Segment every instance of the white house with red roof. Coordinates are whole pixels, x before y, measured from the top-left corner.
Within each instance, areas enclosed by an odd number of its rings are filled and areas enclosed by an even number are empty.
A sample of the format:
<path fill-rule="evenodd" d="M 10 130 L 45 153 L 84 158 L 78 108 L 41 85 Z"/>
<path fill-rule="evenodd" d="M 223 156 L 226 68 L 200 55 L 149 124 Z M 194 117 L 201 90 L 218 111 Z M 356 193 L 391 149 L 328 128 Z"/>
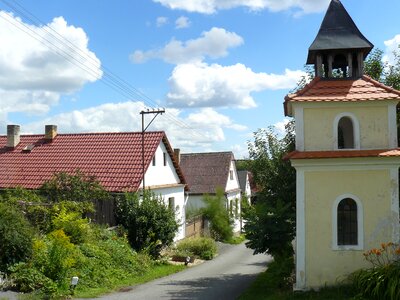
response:
<path fill-rule="evenodd" d="M 205 194 L 215 196 L 218 188 L 223 190 L 226 200 L 226 207 L 234 217 L 234 231 L 238 233 L 241 229 L 241 191 L 238 178 L 234 156 L 232 152 L 212 152 L 208 153 L 189 153 L 180 155 L 180 165 L 187 181 L 189 187 L 187 205 L 187 210 L 191 210 L 195 211 L 205 206 L 203 199 Z"/>
<path fill-rule="evenodd" d="M 150 190 L 164 199 L 166 205 L 171 205 L 176 208 L 180 229 L 176 236 L 176 240 L 184 238 L 185 210 L 185 193 L 186 183 L 178 163 L 175 159 L 173 150 L 164 132 L 145 132 L 143 136 L 141 132 L 58 134 L 56 125 L 46 125 L 45 134 L 39 135 L 20 135 L 20 125 L 7 125 L 7 136 L 0 136 L 0 188 L 13 188 L 18 186 L 29 189 L 37 189 L 55 173 L 60 172 L 74 173 L 77 169 L 86 174 L 95 176 L 106 190 L 111 193 L 137 192 L 143 188 L 143 175 L 142 136 L 144 140 L 144 154 L 145 188 Z"/>

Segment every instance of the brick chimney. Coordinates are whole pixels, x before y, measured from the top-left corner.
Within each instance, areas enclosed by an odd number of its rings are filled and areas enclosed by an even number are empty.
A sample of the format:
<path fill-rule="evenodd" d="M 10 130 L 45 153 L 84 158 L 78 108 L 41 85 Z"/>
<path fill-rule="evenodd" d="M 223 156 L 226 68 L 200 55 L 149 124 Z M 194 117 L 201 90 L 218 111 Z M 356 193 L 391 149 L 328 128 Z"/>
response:
<path fill-rule="evenodd" d="M 7 147 L 11 148 L 15 148 L 20 142 L 20 125 L 7 125 Z"/>
<path fill-rule="evenodd" d="M 57 135 L 57 125 L 45 125 L 45 138 L 46 140 L 51 142 Z"/>
<path fill-rule="evenodd" d="M 179 148 L 175 148 L 174 151 L 174 155 L 176 160 L 179 165 L 180 163 L 180 150 Z"/>

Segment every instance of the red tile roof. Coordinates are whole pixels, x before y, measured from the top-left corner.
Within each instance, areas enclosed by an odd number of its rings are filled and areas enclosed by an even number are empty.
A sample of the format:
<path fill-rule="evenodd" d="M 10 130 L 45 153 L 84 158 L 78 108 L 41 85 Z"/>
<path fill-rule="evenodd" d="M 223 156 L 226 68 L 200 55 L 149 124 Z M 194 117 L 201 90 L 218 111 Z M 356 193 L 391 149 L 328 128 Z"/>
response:
<path fill-rule="evenodd" d="M 232 152 L 214 152 L 210 153 L 197 153 L 181 154 L 180 159 L 180 165 L 188 184 L 191 194 L 216 194 L 216 187 L 220 187 L 225 191 L 226 186 L 229 175 L 230 165 L 231 161 L 234 160 L 234 156 Z"/>
<path fill-rule="evenodd" d="M 365 150 L 348 150 L 326 151 L 306 151 L 302 152 L 298 151 L 294 151 L 286 155 L 284 159 L 311 159 L 334 158 L 346 158 L 369 157 L 400 157 L 400 148 L 395 149 L 387 149 Z"/>
<path fill-rule="evenodd" d="M 290 94 L 285 97 L 284 107 L 286 116 L 291 116 L 292 114 L 290 104 L 294 102 L 352 102 L 365 101 L 388 100 L 400 100 L 400 91 L 396 90 L 374 80 L 365 75 L 360 78 L 355 80 L 344 79 L 330 80 L 325 80 L 318 77 L 315 78 L 301 90 L 294 94 Z"/>
<path fill-rule="evenodd" d="M 58 134 L 52 142 L 46 142 L 43 135 L 21 135 L 20 144 L 14 149 L 7 148 L 7 136 L 0 136 L 0 188 L 10 188 L 18 186 L 30 189 L 37 189 L 56 172 L 74 172 L 77 168 L 86 174 L 95 176 L 105 188 L 109 192 L 137 191 L 142 179 L 142 136 L 140 132 L 132 132 L 130 133 L 98 133 L 76 134 Z M 164 143 L 182 183 L 185 183 L 181 170 L 174 157 L 172 149 L 164 132 L 145 132 L 145 171 L 149 165 L 156 150 L 160 143 Z M 35 145 L 31 151 L 23 151 L 25 146 Z"/>

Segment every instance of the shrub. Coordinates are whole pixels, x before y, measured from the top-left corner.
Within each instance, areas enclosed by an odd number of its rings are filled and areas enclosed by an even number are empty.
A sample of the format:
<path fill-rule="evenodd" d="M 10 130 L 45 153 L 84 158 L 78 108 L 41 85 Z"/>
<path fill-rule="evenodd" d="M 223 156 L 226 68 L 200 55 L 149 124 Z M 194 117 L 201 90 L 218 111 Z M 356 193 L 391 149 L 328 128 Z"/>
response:
<path fill-rule="evenodd" d="M 27 260 L 32 255 L 32 244 L 34 233 L 28 222 L 24 217 L 22 213 L 12 206 L 4 203 L 0 203 L 0 271 L 6 271 L 8 267 L 16 263 Z"/>
<path fill-rule="evenodd" d="M 215 196 L 205 195 L 203 199 L 207 206 L 201 210 L 203 214 L 210 222 L 210 229 L 212 237 L 218 240 L 222 241 L 226 241 L 232 238 L 233 234 L 233 221 L 226 207 L 226 199 L 224 195 L 223 190 L 218 188 Z"/>
<path fill-rule="evenodd" d="M 70 239 L 72 243 L 77 244 L 81 243 L 87 240 L 90 231 L 89 220 L 86 218 L 82 218 L 82 211 L 75 207 L 71 209 L 71 203 L 62 202 L 54 207 L 52 210 L 54 214 L 52 218 L 52 226 L 54 230 L 62 229 L 65 233 Z"/>
<path fill-rule="evenodd" d="M 400 299 L 400 247 L 398 244 L 390 243 L 383 243 L 379 249 L 374 249 L 367 251 L 364 255 L 365 259 L 371 263 L 373 267 L 369 269 L 363 269 L 353 273 L 350 277 L 355 289 L 359 291 L 360 295 L 366 298 L 377 299 Z"/>
<path fill-rule="evenodd" d="M 183 253 L 187 253 L 191 256 L 195 256 L 205 260 L 209 260 L 213 259 L 217 252 L 217 248 L 214 239 L 201 237 L 202 238 L 190 238 L 183 240 L 178 243 L 176 247 L 177 251 Z"/>
<path fill-rule="evenodd" d="M 13 266 L 9 269 L 12 274 L 11 278 L 12 282 L 13 288 L 14 289 L 20 292 L 27 293 L 35 291 L 41 290 L 44 294 L 51 295 L 55 294 L 57 290 L 56 284 L 50 279 L 31 265 L 23 262 L 17 264 Z"/>
<path fill-rule="evenodd" d="M 50 202 L 68 201 L 87 202 L 93 200 L 99 200 L 108 199 L 109 195 L 94 176 L 85 175 L 84 173 L 77 169 L 74 174 L 70 174 L 63 172 L 55 173 L 52 179 L 44 183 L 40 189 L 42 195 L 44 195 Z"/>
<path fill-rule="evenodd" d="M 47 277 L 58 283 L 60 286 L 66 283 L 68 270 L 74 266 L 76 262 L 76 258 L 78 254 L 74 246 L 70 241 L 69 237 L 65 235 L 64 230 L 56 230 L 48 235 L 44 240 L 39 240 L 35 241 L 34 248 L 33 265 Z"/>
<path fill-rule="evenodd" d="M 128 240 L 133 249 L 137 251 L 145 251 L 154 257 L 158 257 L 162 248 L 171 244 L 179 227 L 175 217 L 175 211 L 167 207 L 164 203 L 162 199 L 149 192 L 145 192 L 143 199 L 139 198 L 138 194 L 126 194 L 118 199 L 117 198 L 116 215 L 118 223 L 125 227 L 128 233 Z"/>

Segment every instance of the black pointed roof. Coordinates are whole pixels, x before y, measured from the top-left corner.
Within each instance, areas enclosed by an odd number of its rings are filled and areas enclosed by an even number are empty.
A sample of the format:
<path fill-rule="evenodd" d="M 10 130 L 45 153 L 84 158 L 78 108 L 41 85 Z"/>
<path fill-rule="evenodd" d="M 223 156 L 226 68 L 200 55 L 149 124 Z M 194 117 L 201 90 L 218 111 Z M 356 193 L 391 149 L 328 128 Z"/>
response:
<path fill-rule="evenodd" d="M 328 50 L 357 49 L 364 52 L 364 59 L 373 48 L 373 44 L 367 40 L 359 30 L 350 16 L 340 1 L 341 0 L 332 0 L 324 18 L 317 36 L 309 48 L 309 51 L 307 60 L 307 64 L 314 64 L 316 53 L 321 51 Z"/>

